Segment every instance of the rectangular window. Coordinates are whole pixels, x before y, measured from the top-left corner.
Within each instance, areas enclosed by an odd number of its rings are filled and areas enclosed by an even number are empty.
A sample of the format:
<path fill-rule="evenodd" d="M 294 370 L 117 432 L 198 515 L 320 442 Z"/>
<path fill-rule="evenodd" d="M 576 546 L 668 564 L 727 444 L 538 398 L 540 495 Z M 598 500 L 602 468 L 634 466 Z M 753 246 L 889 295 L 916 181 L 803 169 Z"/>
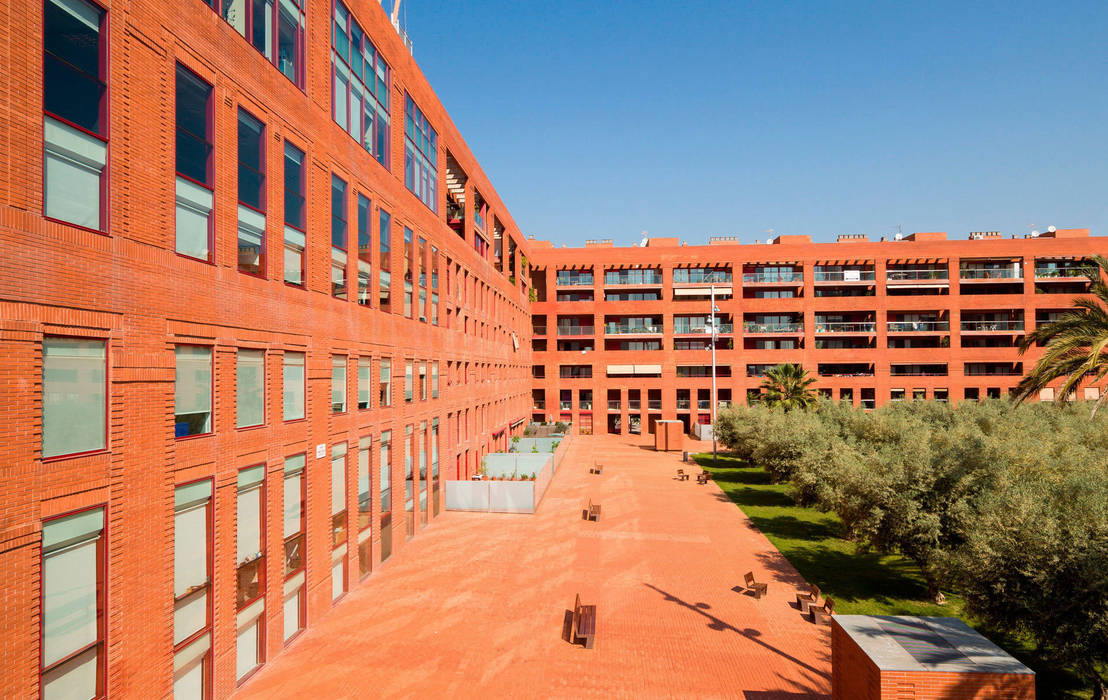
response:
<path fill-rule="evenodd" d="M 440 502 L 439 491 L 440 493 L 439 448 L 439 419 L 435 417 L 432 421 L 431 436 L 431 453 L 433 501 L 433 511 L 436 516 L 439 512 Z"/>
<path fill-rule="evenodd" d="M 347 357 L 343 355 L 332 356 L 331 395 L 332 412 L 337 414 L 346 412 L 347 370 Z"/>
<path fill-rule="evenodd" d="M 212 218 L 214 178 L 213 167 L 212 86 L 178 63 L 176 72 L 176 252 L 189 257 L 207 261 L 212 261 Z"/>
<path fill-rule="evenodd" d="M 103 506 L 44 521 L 42 530 L 41 601 L 41 620 L 42 632 L 40 665 L 42 698 L 67 697 L 103 697 L 105 692 L 104 675 L 105 583 L 103 565 L 106 558 L 104 536 L 105 511 Z"/>
<path fill-rule="evenodd" d="M 177 346 L 175 350 L 176 362 L 175 393 L 175 437 L 179 438 L 210 433 L 212 429 L 212 351 L 211 347 L 187 346 Z"/>
<path fill-rule="evenodd" d="M 439 252 L 437 248 L 432 245 L 431 252 L 431 287 L 432 291 L 431 300 L 431 323 L 436 326 L 439 325 L 439 297 L 438 293 L 439 283 Z"/>
<path fill-rule="evenodd" d="M 416 437 L 417 441 L 419 476 L 419 511 L 423 522 L 426 523 L 428 519 L 427 500 L 427 422 L 422 420 Z"/>
<path fill-rule="evenodd" d="M 412 319 L 413 293 L 413 231 L 405 226 L 403 233 L 404 255 L 404 289 L 403 293 L 404 317 Z"/>
<path fill-rule="evenodd" d="M 371 262 L 372 256 L 370 222 L 371 218 L 371 201 L 363 195 L 358 194 L 357 249 L 357 279 L 358 289 L 357 302 L 362 305 L 369 305 L 371 300 Z"/>
<path fill-rule="evenodd" d="M 241 680 L 264 662 L 264 657 L 265 529 L 265 492 L 264 487 L 265 465 L 258 465 L 240 471 L 237 479 L 236 552 L 237 586 L 236 591 L 237 631 L 236 679 Z"/>
<path fill-rule="evenodd" d="M 364 410 L 370 407 L 371 358 L 361 356 L 358 360 L 358 408 Z"/>
<path fill-rule="evenodd" d="M 379 448 L 379 499 L 382 513 L 387 513 L 391 511 L 391 431 L 382 431 Z"/>
<path fill-rule="evenodd" d="M 333 445 L 331 462 L 332 472 L 331 490 L 332 538 L 332 600 L 337 600 L 346 590 L 346 551 L 347 535 L 346 478 L 347 474 L 346 467 L 347 446 L 344 442 Z"/>
<path fill-rule="evenodd" d="M 285 76 L 300 88 L 304 88 L 304 29 L 305 23 L 304 0 L 268 0 L 202 0 L 211 7 Z"/>
<path fill-rule="evenodd" d="M 390 293 L 391 277 L 391 216 L 383 209 L 379 209 L 379 226 L 379 308 L 385 312 L 391 312 L 391 297 Z"/>
<path fill-rule="evenodd" d="M 383 358 L 380 362 L 379 389 L 379 407 L 388 407 L 392 405 L 391 398 L 391 359 Z"/>
<path fill-rule="evenodd" d="M 238 216 L 239 220 L 238 237 L 238 270 L 248 274 L 265 276 L 265 213 L 266 209 L 265 188 L 265 129 L 262 123 L 240 107 L 238 114 Z"/>
<path fill-rule="evenodd" d="M 304 531 L 306 492 L 305 467 L 307 455 L 301 454 L 287 457 L 284 464 L 283 519 L 284 567 L 283 638 L 286 642 L 305 626 L 305 610 L 303 590 L 306 556 Z"/>
<path fill-rule="evenodd" d="M 64 338 L 43 338 L 42 399 L 42 458 L 46 458 L 97 451 L 106 449 L 107 419 L 107 374 L 105 341 Z"/>
<path fill-rule="evenodd" d="M 283 420 L 287 421 L 303 419 L 305 415 L 305 354 L 295 352 L 286 352 L 283 359 Z"/>
<path fill-rule="evenodd" d="M 211 603 L 210 599 L 211 539 L 212 520 L 211 503 L 213 483 L 211 478 L 176 487 L 175 492 L 174 529 L 174 620 L 173 627 L 174 657 L 174 697 L 207 697 L 210 690 Z"/>
<path fill-rule="evenodd" d="M 98 231 L 107 231 L 107 188 L 105 170 L 107 159 L 108 130 L 106 73 L 107 67 L 107 43 L 104 39 L 108 14 L 97 6 L 83 0 L 47 0 L 45 4 L 43 103 L 44 107 L 45 173 L 44 216 Z"/>
<path fill-rule="evenodd" d="M 238 428 L 264 425 L 264 352 L 260 350 L 239 350 L 237 354 L 236 393 L 236 424 Z"/>
<path fill-rule="evenodd" d="M 334 4 L 332 43 L 332 118 L 384 166 L 388 168 L 390 70 L 364 31 L 341 1 L 337 0 Z"/>
<path fill-rule="evenodd" d="M 359 576 L 363 578 L 370 573 L 372 564 L 371 515 L 371 486 L 370 481 L 371 437 L 366 436 L 359 439 L 357 470 L 357 511 Z"/>
<path fill-rule="evenodd" d="M 421 362 L 418 369 L 419 375 L 419 390 L 420 400 L 426 401 L 428 397 L 428 378 L 427 374 L 428 370 L 426 362 Z"/>
<path fill-rule="evenodd" d="M 294 285 L 305 286 L 305 256 L 306 242 L 304 174 L 303 169 L 305 153 L 286 140 L 284 155 L 285 194 L 284 198 L 285 212 L 284 251 L 284 282 Z"/>
<path fill-rule="evenodd" d="M 304 35 L 305 17 L 303 0 L 278 0 L 277 23 L 276 29 L 277 41 L 276 65 L 280 72 L 302 89 L 304 85 Z"/>
<path fill-rule="evenodd" d="M 439 394 L 439 361 L 434 361 L 431 366 L 431 384 L 432 398 L 438 398 Z"/>
<path fill-rule="evenodd" d="M 414 386 L 413 361 L 409 360 L 405 364 L 405 402 L 410 402 L 413 400 L 414 390 Z"/>
<path fill-rule="evenodd" d="M 414 497 L 415 484 L 414 479 L 415 440 L 413 426 L 409 425 L 405 427 L 405 445 L 404 468 L 405 488 L 404 492 L 407 527 L 407 536 L 411 537 L 415 532 Z"/>
<path fill-rule="evenodd" d="M 332 174 L 332 193 L 331 238 L 332 246 L 331 267 L 332 295 L 337 298 L 346 299 L 347 293 L 347 243 L 346 182 Z"/>
<path fill-rule="evenodd" d="M 433 211 L 437 210 L 437 134 L 409 94 L 406 98 L 405 123 L 405 182 L 408 189 Z"/>

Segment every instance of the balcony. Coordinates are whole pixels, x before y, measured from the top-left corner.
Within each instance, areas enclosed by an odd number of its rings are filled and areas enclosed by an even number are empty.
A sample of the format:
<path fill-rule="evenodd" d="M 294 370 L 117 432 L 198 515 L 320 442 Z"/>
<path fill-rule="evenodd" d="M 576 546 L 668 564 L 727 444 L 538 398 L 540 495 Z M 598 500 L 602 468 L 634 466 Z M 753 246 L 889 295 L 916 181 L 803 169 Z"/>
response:
<path fill-rule="evenodd" d="M 560 410 L 566 411 L 571 410 L 571 401 L 560 401 L 559 404 Z"/>
<path fill-rule="evenodd" d="M 615 323 L 607 323 L 605 326 L 605 335 L 661 335 L 663 332 L 661 325 L 646 324 L 640 325 L 627 325 Z"/>
<path fill-rule="evenodd" d="M 1020 320 L 961 320 L 961 330 L 964 332 L 983 333 L 990 332 L 1001 333 L 1022 332 L 1024 329 L 1024 321 Z"/>
<path fill-rule="evenodd" d="M 803 275 L 802 271 L 781 271 L 777 272 L 765 272 L 743 273 L 742 280 L 744 284 L 794 284 L 798 285 L 803 283 Z"/>
<path fill-rule="evenodd" d="M 821 271 L 817 269 L 814 273 L 814 283 L 819 284 L 850 283 L 869 282 L 875 281 L 876 275 L 875 270 L 855 270 L 833 271 Z"/>
<path fill-rule="evenodd" d="M 717 403 L 717 409 L 726 409 L 731 408 L 732 404 L 731 400 L 718 400 Z"/>
<path fill-rule="evenodd" d="M 587 410 L 592 411 L 592 400 L 579 400 L 579 410 Z"/>
<path fill-rule="evenodd" d="M 982 280 L 1018 280 L 1022 278 L 1018 264 L 1013 267 L 992 268 L 968 266 L 960 268 L 959 275 L 961 280 L 977 281 Z"/>
<path fill-rule="evenodd" d="M 636 399 L 629 399 L 628 406 L 630 410 L 640 410 L 641 407 L 640 400 Z"/>
<path fill-rule="evenodd" d="M 689 410 L 691 401 L 689 399 L 676 399 L 676 408 L 679 410 Z"/>
<path fill-rule="evenodd" d="M 658 270 L 627 270 L 625 271 L 605 271 L 604 285 L 618 287 L 662 287 L 662 273 Z"/>
<path fill-rule="evenodd" d="M 930 365 L 890 365 L 890 376 L 895 377 L 931 377 L 948 376 L 948 370 L 946 364 L 934 364 Z"/>
<path fill-rule="evenodd" d="M 648 401 L 648 410 L 661 410 L 662 406 L 662 401 L 659 399 L 652 399 Z"/>
<path fill-rule="evenodd" d="M 711 333 L 711 329 L 707 322 L 698 322 L 686 321 L 682 323 L 680 319 L 675 319 L 674 324 L 674 335 L 702 335 Z M 734 327 L 732 322 L 717 322 L 717 335 L 722 334 L 732 334 Z"/>
<path fill-rule="evenodd" d="M 1037 264 L 1035 268 L 1035 278 L 1039 281 L 1052 281 L 1087 280 L 1086 269 L 1084 266 L 1073 265 L 1067 266 L 1061 266 L 1043 265 Z"/>
<path fill-rule="evenodd" d="M 803 323 L 799 322 L 781 323 L 769 323 L 745 322 L 743 328 L 744 332 L 750 334 L 801 334 L 803 331 Z"/>
<path fill-rule="evenodd" d="M 547 326 L 533 326 L 532 333 L 533 331 L 533 336 L 546 336 L 547 332 Z"/>
<path fill-rule="evenodd" d="M 816 334 L 868 334 L 876 332 L 876 324 L 873 322 L 821 322 L 817 321 L 815 330 Z"/>
<path fill-rule="evenodd" d="M 559 271 L 556 277 L 556 286 L 561 287 L 568 287 L 585 286 L 590 287 L 594 285 L 594 279 L 592 273 L 564 274 L 566 271 Z"/>
<path fill-rule="evenodd" d="M 949 321 L 891 321 L 887 322 L 887 332 L 892 333 L 949 332 Z"/>
<path fill-rule="evenodd" d="M 534 401 L 533 404 L 533 410 L 545 410 L 545 401 Z"/>
<path fill-rule="evenodd" d="M 608 400 L 608 411 L 621 411 L 621 401 L 617 399 L 615 400 Z"/>
<path fill-rule="evenodd" d="M 945 267 L 939 268 L 899 269 L 890 269 L 886 271 L 886 281 L 896 283 L 917 283 L 946 284 L 949 280 L 949 270 Z"/>
<path fill-rule="evenodd" d="M 697 408 L 706 410 L 711 408 L 711 399 L 697 399 Z"/>
<path fill-rule="evenodd" d="M 691 284 L 707 285 L 705 284 L 732 285 L 732 275 L 729 270 L 718 270 L 703 268 L 678 268 L 673 270 L 673 281 L 674 285 Z"/>
<path fill-rule="evenodd" d="M 569 324 L 563 325 L 561 324 L 557 326 L 558 337 L 579 336 L 594 336 L 595 332 L 594 326 L 588 325 Z"/>

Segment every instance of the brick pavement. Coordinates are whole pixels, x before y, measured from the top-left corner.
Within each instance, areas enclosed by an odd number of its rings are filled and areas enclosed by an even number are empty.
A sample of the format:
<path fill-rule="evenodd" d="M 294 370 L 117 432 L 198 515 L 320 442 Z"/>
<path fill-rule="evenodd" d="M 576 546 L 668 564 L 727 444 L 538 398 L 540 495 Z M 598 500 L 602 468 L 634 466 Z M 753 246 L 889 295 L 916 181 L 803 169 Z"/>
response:
<path fill-rule="evenodd" d="M 801 577 L 714 485 L 673 480 L 680 454 L 659 454 L 617 436 L 578 437 L 535 516 L 447 512 L 414 539 L 401 555 L 372 575 L 240 689 L 236 698 L 302 697 L 574 697 L 621 698 L 732 697 L 750 700 L 804 700 L 829 698 L 830 651 L 828 629 L 810 624 L 790 604 Z M 586 650 L 562 640 L 562 625 L 576 593 L 598 607 L 596 649 Z M 770 584 L 768 596 L 759 601 L 734 589 L 748 569 Z M 580 512 L 589 496 L 604 506 L 598 523 L 582 521 Z M 586 473 L 595 458 L 606 466 L 601 477 Z"/>

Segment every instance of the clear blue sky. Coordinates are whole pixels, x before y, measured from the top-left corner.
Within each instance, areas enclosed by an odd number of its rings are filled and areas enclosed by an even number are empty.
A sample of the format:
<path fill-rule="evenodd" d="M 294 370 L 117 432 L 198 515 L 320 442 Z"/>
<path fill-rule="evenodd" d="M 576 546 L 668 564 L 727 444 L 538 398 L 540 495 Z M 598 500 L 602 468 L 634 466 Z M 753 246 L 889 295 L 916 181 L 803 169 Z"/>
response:
<path fill-rule="evenodd" d="M 1108 235 L 1108 1 L 914 2 L 610 0 L 579 1 L 405 0 L 402 14 L 417 60 L 524 233 L 573 245 L 587 238 L 613 238 L 618 245 L 636 242 L 641 231 L 698 242 L 717 234 L 738 235 L 744 243 L 775 234 L 805 233 L 829 241 L 838 233 L 882 233 L 944 230 L 961 239 L 972 229 L 1021 234 L 1048 226 L 1092 228 L 1094 235 Z"/>

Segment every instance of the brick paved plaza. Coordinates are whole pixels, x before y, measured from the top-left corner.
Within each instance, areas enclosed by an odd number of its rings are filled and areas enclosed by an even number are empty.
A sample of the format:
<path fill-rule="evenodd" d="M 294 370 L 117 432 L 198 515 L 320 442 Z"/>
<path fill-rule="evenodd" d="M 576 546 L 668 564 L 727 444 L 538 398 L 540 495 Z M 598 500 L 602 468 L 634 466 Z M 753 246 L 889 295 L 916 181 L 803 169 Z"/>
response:
<path fill-rule="evenodd" d="M 535 516 L 447 512 L 362 585 L 356 588 L 237 692 L 239 698 L 298 697 L 734 697 L 752 700 L 799 700 L 829 698 L 830 655 L 827 628 L 811 624 L 789 603 L 802 579 L 715 485 L 674 480 L 680 453 L 657 453 L 617 436 L 579 436 Z M 596 648 L 587 651 L 562 639 L 563 622 L 576 594 L 598 607 Z M 743 573 L 751 569 L 771 586 L 762 601 L 741 593 Z M 589 496 L 604 507 L 600 522 L 584 522 L 580 512 Z M 586 473 L 594 459 L 606 465 L 600 477 Z"/>

